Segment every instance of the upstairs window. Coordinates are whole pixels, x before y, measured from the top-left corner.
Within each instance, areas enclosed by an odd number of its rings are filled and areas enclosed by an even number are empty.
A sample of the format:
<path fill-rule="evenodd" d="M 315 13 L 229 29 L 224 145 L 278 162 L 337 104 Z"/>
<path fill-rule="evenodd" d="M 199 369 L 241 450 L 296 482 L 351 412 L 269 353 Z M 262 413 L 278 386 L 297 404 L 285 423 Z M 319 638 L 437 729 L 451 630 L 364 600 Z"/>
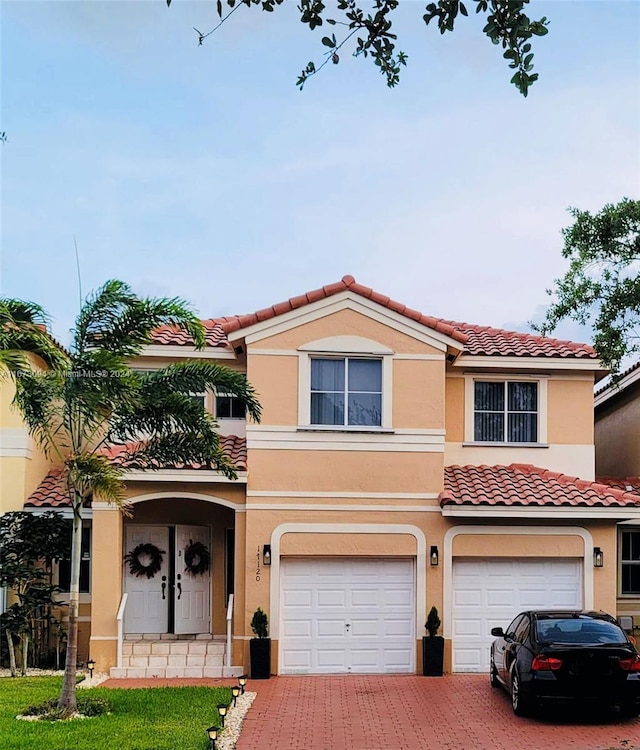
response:
<path fill-rule="evenodd" d="M 360 426 L 382 426 L 382 359 L 344 357 L 346 358 L 311 358 L 311 425 Z"/>
<path fill-rule="evenodd" d="M 474 386 L 474 441 L 481 442 L 538 443 L 538 382 L 490 381 L 475 381 Z"/>
<path fill-rule="evenodd" d="M 225 394 L 216 394 L 216 417 L 219 419 L 237 419 L 242 420 L 246 419 L 246 409 L 243 401 L 239 397 Z"/>
<path fill-rule="evenodd" d="M 640 595 L 640 529 L 634 529 L 621 531 L 621 594 L 627 594 Z"/>

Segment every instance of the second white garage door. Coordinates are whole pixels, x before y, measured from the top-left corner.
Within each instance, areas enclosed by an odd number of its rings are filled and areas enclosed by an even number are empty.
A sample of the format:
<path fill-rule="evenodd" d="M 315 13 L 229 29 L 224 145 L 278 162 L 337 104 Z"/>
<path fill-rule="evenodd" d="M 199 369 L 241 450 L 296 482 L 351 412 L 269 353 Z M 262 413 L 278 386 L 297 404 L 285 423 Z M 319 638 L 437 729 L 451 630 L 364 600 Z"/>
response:
<path fill-rule="evenodd" d="M 582 603 L 581 560 L 571 559 L 506 559 L 502 560 L 458 560 L 453 562 L 452 627 L 452 667 L 454 672 L 489 672 L 489 649 L 493 639 L 490 633 L 492 627 L 506 627 L 519 612 L 531 609 L 581 609 Z"/>
<path fill-rule="evenodd" d="M 282 560 L 281 577 L 280 674 L 380 673 L 413 673 L 415 669 L 415 595 L 414 562 L 408 559 L 318 558 L 286 558 Z"/>

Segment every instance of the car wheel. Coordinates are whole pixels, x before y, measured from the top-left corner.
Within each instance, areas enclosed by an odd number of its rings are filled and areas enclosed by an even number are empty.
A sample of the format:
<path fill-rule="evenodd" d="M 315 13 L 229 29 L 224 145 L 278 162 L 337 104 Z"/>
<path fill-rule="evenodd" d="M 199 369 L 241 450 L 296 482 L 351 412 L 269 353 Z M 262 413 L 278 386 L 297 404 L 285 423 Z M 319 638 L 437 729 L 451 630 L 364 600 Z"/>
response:
<path fill-rule="evenodd" d="M 492 658 L 490 662 L 490 681 L 491 687 L 496 688 L 502 687 L 498 679 L 497 671 L 494 663 Z"/>
<path fill-rule="evenodd" d="M 525 695 L 523 695 L 519 676 L 515 666 L 512 673 L 511 686 L 512 709 L 515 715 L 523 717 L 531 714 L 531 700 Z"/>
<path fill-rule="evenodd" d="M 620 715 L 624 718 L 635 718 L 640 716 L 640 706 L 634 703 L 630 704 L 623 704 L 620 709 Z"/>

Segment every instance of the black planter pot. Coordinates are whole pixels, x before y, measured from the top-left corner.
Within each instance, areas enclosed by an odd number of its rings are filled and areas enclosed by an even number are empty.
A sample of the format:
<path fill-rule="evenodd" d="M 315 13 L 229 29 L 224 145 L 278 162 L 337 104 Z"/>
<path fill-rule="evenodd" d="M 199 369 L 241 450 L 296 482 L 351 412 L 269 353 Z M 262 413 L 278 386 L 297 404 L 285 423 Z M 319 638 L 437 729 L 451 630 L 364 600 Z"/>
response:
<path fill-rule="evenodd" d="M 251 679 L 269 679 L 270 675 L 271 638 L 267 638 L 259 639 L 255 638 L 250 640 L 250 665 Z"/>
<path fill-rule="evenodd" d="M 423 675 L 428 676 L 443 676 L 444 651 L 444 636 L 422 637 L 423 649 Z"/>

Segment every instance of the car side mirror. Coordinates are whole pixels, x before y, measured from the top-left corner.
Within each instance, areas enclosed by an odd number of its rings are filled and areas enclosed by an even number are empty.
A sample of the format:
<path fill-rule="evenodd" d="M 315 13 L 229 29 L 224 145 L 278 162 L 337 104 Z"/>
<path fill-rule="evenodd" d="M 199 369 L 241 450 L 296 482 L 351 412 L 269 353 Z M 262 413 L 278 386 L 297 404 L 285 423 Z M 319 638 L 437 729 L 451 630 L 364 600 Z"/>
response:
<path fill-rule="evenodd" d="M 504 637 L 504 632 L 502 628 L 500 627 L 495 627 L 491 629 L 491 635 L 495 637 Z"/>

